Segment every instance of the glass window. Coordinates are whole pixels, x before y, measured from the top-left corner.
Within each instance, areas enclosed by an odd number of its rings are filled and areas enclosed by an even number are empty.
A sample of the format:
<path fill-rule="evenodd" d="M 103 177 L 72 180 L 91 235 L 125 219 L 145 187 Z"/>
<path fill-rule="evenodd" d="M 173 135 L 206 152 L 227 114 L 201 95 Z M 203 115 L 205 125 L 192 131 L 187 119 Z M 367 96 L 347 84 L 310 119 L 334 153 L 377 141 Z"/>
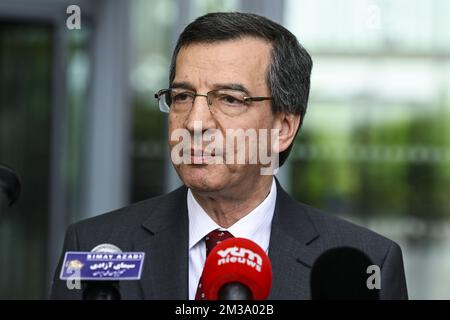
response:
<path fill-rule="evenodd" d="M 2 266 L 0 270 L 0 299 L 31 299 L 45 296 L 47 268 L 46 260 L 47 256 L 49 197 L 51 93 L 52 40 L 53 36 L 51 26 L 35 24 L 0 22 L 0 162 L 13 168 L 20 174 L 23 185 L 20 199 L 0 221 L 0 260 Z"/>
<path fill-rule="evenodd" d="M 55 27 L 49 23 L 24 22 L 19 18 L 14 22 L 0 22 L 0 162 L 14 168 L 20 174 L 23 184 L 21 196 L 18 201 L 0 223 L 0 261 L 16 268 L 0 268 L 0 298 L 15 299 L 32 299 L 48 297 L 49 276 L 53 273 L 53 267 L 49 265 L 48 260 L 53 254 L 60 254 L 65 227 L 70 222 L 78 221 L 82 215 L 81 185 L 83 165 L 87 96 L 89 86 L 90 70 L 88 49 L 90 37 L 88 23 L 84 23 L 84 29 L 67 32 L 61 39 L 60 47 L 55 48 Z M 58 172 L 59 188 L 52 187 L 55 168 L 62 168 Z M 55 137 L 58 141 L 58 160 L 52 158 Z M 54 76 L 57 72 L 61 76 L 66 76 L 55 86 Z M 56 128 L 53 117 L 57 116 L 60 127 Z M 55 102 L 55 92 L 63 96 Z M 53 208 L 50 201 L 57 202 L 57 209 Z M 64 63 L 64 71 L 58 63 Z M 52 209 L 56 215 L 51 216 Z"/>
<path fill-rule="evenodd" d="M 403 249 L 409 293 L 412 299 L 450 299 L 449 275 L 450 265 L 450 94 L 450 23 L 447 16 L 450 9 L 448 1 L 359 1 L 348 0 L 336 2 L 325 0 L 287 0 L 285 16 L 286 26 L 296 34 L 302 44 L 310 51 L 314 62 L 310 100 L 304 126 L 297 138 L 291 161 L 292 178 L 291 189 L 297 199 L 362 224 L 398 242 Z"/>

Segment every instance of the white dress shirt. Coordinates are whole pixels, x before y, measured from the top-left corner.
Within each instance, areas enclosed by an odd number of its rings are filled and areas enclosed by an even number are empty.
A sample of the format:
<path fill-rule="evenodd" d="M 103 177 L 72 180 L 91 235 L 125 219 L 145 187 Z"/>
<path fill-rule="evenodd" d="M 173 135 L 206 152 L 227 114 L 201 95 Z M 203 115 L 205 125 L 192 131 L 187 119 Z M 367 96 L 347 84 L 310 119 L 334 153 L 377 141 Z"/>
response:
<path fill-rule="evenodd" d="M 189 188 L 187 195 L 187 200 L 189 223 L 189 299 L 194 301 L 200 277 L 202 273 L 206 257 L 206 247 L 204 237 L 212 231 L 217 229 L 229 231 L 234 237 L 247 238 L 258 244 L 267 254 L 269 245 L 272 221 L 274 213 L 277 192 L 275 180 L 273 178 L 271 189 L 267 197 L 253 210 L 227 229 L 222 228 L 214 222 L 195 199 Z"/>

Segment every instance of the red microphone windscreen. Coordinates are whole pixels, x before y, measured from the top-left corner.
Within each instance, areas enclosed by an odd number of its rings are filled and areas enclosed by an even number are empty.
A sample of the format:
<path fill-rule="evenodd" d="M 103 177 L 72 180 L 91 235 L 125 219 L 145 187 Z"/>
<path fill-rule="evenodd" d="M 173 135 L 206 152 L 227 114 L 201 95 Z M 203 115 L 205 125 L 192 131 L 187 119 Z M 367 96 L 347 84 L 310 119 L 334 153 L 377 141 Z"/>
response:
<path fill-rule="evenodd" d="M 234 282 L 240 283 L 247 287 L 252 293 L 254 300 L 264 300 L 268 298 L 272 284 L 272 269 L 269 258 L 262 248 L 251 240 L 240 238 L 230 238 L 217 245 L 209 254 L 206 260 L 202 276 L 205 295 L 207 300 L 217 300 L 219 291 L 223 285 Z"/>

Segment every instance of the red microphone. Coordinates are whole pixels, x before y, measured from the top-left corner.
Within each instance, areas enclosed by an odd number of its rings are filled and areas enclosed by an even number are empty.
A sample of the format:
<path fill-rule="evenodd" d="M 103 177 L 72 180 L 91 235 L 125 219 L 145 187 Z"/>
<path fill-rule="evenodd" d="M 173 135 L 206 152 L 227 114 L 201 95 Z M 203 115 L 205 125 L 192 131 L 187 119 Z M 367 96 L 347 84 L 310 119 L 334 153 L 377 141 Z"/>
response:
<path fill-rule="evenodd" d="M 262 248 L 252 241 L 244 238 L 229 238 L 216 245 L 209 254 L 206 260 L 202 276 L 205 296 L 206 300 L 264 300 L 268 298 L 272 284 L 272 268 L 269 258 Z"/>

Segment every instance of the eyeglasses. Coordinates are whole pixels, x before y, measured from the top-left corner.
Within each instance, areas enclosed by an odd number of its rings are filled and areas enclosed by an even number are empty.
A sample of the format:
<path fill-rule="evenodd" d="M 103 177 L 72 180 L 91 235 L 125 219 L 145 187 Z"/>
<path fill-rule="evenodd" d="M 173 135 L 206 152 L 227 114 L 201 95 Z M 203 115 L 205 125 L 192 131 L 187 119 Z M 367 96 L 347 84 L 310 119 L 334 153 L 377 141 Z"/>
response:
<path fill-rule="evenodd" d="M 245 92 L 237 90 L 227 89 L 219 89 L 210 91 L 205 94 L 199 94 L 190 90 L 175 88 L 170 88 L 168 89 L 162 89 L 155 94 L 155 97 L 158 101 L 160 111 L 167 113 L 172 112 L 182 114 L 190 111 L 197 96 L 206 97 L 210 111 L 214 114 L 218 112 L 232 117 L 241 115 L 247 110 L 249 105 L 253 102 L 268 100 L 272 100 L 272 97 L 263 97 L 259 96 L 255 97 L 248 97 Z"/>

